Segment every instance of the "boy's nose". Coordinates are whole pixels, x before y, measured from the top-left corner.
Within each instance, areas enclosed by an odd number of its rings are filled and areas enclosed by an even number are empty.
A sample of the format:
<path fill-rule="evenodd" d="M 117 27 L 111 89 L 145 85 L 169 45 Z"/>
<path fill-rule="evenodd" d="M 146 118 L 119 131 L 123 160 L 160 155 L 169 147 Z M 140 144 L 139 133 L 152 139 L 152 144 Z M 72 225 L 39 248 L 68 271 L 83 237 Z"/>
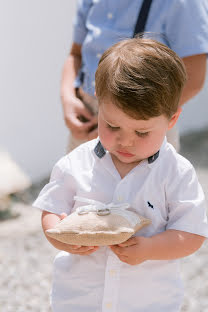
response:
<path fill-rule="evenodd" d="M 120 135 L 118 139 L 118 143 L 123 147 L 129 147 L 133 146 L 134 142 L 134 140 L 132 136 L 130 135 Z"/>

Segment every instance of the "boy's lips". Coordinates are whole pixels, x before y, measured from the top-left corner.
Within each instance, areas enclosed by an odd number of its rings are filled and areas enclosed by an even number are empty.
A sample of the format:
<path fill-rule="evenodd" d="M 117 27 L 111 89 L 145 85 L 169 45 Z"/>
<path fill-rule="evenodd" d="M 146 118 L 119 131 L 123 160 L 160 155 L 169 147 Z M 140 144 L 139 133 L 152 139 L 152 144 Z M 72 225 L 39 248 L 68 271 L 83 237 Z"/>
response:
<path fill-rule="evenodd" d="M 130 153 L 126 151 L 124 151 L 119 150 L 116 152 L 122 156 L 127 157 L 132 157 L 135 155 Z"/>

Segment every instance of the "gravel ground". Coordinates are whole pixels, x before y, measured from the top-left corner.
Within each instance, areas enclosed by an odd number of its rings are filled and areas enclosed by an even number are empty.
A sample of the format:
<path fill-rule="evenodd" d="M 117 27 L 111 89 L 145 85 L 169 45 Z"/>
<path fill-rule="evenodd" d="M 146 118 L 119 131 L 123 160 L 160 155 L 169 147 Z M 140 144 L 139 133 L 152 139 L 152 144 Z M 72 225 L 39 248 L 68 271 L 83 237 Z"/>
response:
<path fill-rule="evenodd" d="M 51 282 L 52 268 L 52 264 L 56 251 L 47 241 L 42 233 L 40 223 L 40 212 L 27 204 L 14 202 L 12 208 L 12 213 L 20 213 L 17 218 L 10 219 L 0 222 L 0 229 L 0 311 L 3 312 L 50 312 L 49 303 L 49 295 Z M 185 297 L 182 312 L 208 312 L 208 272 L 207 268 L 208 252 L 208 242 L 205 242 L 202 248 L 193 255 L 182 260 L 182 271 L 185 287 Z M 195 166 L 201 183 L 208 200 L 208 130 L 200 133 L 195 133 L 182 138 L 182 146 L 181 153 L 190 160 Z M 26 193 L 22 195 L 22 199 L 26 202 L 31 202 L 36 197 L 44 182 L 34 186 Z"/>

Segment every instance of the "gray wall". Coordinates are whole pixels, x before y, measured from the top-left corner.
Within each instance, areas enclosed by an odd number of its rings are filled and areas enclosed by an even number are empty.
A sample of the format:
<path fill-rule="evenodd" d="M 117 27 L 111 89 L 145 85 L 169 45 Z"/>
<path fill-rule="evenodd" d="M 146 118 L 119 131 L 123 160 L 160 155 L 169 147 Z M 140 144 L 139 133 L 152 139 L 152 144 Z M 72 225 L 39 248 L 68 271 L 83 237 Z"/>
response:
<path fill-rule="evenodd" d="M 0 147 L 6 148 L 21 167 L 36 181 L 44 177 L 50 172 L 53 165 L 65 152 L 68 133 L 64 125 L 59 94 L 60 79 L 62 67 L 71 43 L 72 29 L 72 22 L 76 4 L 76 0 L 37 0 L 33 1 L 25 0 L 0 0 L 0 35 L 1 41 L 0 60 Z M 184 113 L 181 117 L 179 123 L 182 133 L 202 128 L 208 125 L 207 117 L 208 113 L 207 96 L 206 92 L 208 81 L 205 90 L 189 104 L 185 106 Z"/>

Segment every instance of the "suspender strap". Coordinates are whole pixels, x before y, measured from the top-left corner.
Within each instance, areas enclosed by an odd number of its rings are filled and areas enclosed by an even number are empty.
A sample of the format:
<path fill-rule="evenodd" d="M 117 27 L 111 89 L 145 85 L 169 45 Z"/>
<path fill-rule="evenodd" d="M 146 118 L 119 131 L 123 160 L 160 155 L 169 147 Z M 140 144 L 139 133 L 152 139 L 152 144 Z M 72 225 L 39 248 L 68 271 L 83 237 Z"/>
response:
<path fill-rule="evenodd" d="M 135 27 L 133 36 L 134 38 L 136 34 L 144 32 L 146 23 L 147 21 L 148 16 L 152 2 L 152 0 L 143 0 L 143 1 L 138 17 Z"/>

